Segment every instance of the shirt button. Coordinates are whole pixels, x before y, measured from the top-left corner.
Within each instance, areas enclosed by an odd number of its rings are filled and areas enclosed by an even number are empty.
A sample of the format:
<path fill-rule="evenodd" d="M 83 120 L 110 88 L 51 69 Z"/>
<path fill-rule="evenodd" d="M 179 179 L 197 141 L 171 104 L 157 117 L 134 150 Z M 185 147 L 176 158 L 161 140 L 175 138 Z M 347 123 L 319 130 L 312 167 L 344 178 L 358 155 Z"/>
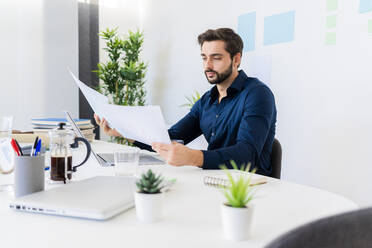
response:
<path fill-rule="evenodd" d="M 217 114 L 216 117 L 217 118 L 220 116 Z"/>
<path fill-rule="evenodd" d="M 212 132 L 211 135 L 214 136 L 214 132 Z"/>

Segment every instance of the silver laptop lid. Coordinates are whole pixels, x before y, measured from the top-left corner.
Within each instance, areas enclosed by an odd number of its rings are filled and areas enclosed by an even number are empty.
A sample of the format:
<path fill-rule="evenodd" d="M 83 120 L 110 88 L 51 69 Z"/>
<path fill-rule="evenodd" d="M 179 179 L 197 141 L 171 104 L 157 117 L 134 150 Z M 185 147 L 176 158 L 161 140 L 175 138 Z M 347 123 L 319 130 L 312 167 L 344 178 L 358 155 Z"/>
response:
<path fill-rule="evenodd" d="M 75 217 L 102 220 L 107 219 L 117 214 L 134 206 L 135 178 L 131 177 L 98 176 L 88 179 L 72 183 L 48 190 L 32 194 L 17 198 L 10 204 L 10 208 L 20 211 Z"/>

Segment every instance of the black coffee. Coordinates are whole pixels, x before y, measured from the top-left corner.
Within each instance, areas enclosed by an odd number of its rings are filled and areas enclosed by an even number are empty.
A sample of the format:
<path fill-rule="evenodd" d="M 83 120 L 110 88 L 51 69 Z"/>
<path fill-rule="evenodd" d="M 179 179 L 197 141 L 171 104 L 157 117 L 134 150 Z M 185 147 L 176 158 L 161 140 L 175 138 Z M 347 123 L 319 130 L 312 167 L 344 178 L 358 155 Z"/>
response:
<path fill-rule="evenodd" d="M 65 174 L 65 157 L 51 157 L 51 163 L 50 174 L 51 180 L 56 181 L 66 181 Z M 67 159 L 67 170 L 70 171 L 72 170 L 72 156 L 68 156 Z M 70 181 L 71 177 L 71 174 L 67 174 L 67 177 Z"/>

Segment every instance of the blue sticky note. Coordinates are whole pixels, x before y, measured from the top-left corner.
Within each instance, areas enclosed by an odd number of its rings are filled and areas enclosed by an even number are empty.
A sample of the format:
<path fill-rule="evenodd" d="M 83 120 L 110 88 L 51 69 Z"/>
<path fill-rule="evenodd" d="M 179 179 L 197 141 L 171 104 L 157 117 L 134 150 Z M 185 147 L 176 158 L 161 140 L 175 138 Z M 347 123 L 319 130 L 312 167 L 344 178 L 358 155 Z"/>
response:
<path fill-rule="evenodd" d="M 244 45 L 243 51 L 253 51 L 255 48 L 255 43 L 256 23 L 256 12 L 252 12 L 239 16 L 238 19 L 238 33 L 241 37 L 243 41 Z"/>
<path fill-rule="evenodd" d="M 265 17 L 264 22 L 264 45 L 269 45 L 286 42 L 290 42 L 294 40 L 295 17 L 295 11 L 291 11 L 289 12 L 283 13 Z"/>
<path fill-rule="evenodd" d="M 360 13 L 364 13 L 367 12 L 372 11 L 372 0 L 360 0 L 359 5 L 359 11 Z"/>

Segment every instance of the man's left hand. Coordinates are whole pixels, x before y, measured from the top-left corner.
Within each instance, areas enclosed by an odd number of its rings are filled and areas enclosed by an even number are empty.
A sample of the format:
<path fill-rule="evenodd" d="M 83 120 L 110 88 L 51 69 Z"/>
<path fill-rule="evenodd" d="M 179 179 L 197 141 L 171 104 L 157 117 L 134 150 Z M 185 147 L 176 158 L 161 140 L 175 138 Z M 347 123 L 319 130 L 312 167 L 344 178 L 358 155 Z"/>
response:
<path fill-rule="evenodd" d="M 156 151 L 163 159 L 165 159 L 168 164 L 176 166 L 191 165 L 201 167 L 203 163 L 203 153 L 199 150 L 191 149 L 184 145 L 176 142 L 169 144 L 154 142 L 152 145 L 152 149 Z"/>

